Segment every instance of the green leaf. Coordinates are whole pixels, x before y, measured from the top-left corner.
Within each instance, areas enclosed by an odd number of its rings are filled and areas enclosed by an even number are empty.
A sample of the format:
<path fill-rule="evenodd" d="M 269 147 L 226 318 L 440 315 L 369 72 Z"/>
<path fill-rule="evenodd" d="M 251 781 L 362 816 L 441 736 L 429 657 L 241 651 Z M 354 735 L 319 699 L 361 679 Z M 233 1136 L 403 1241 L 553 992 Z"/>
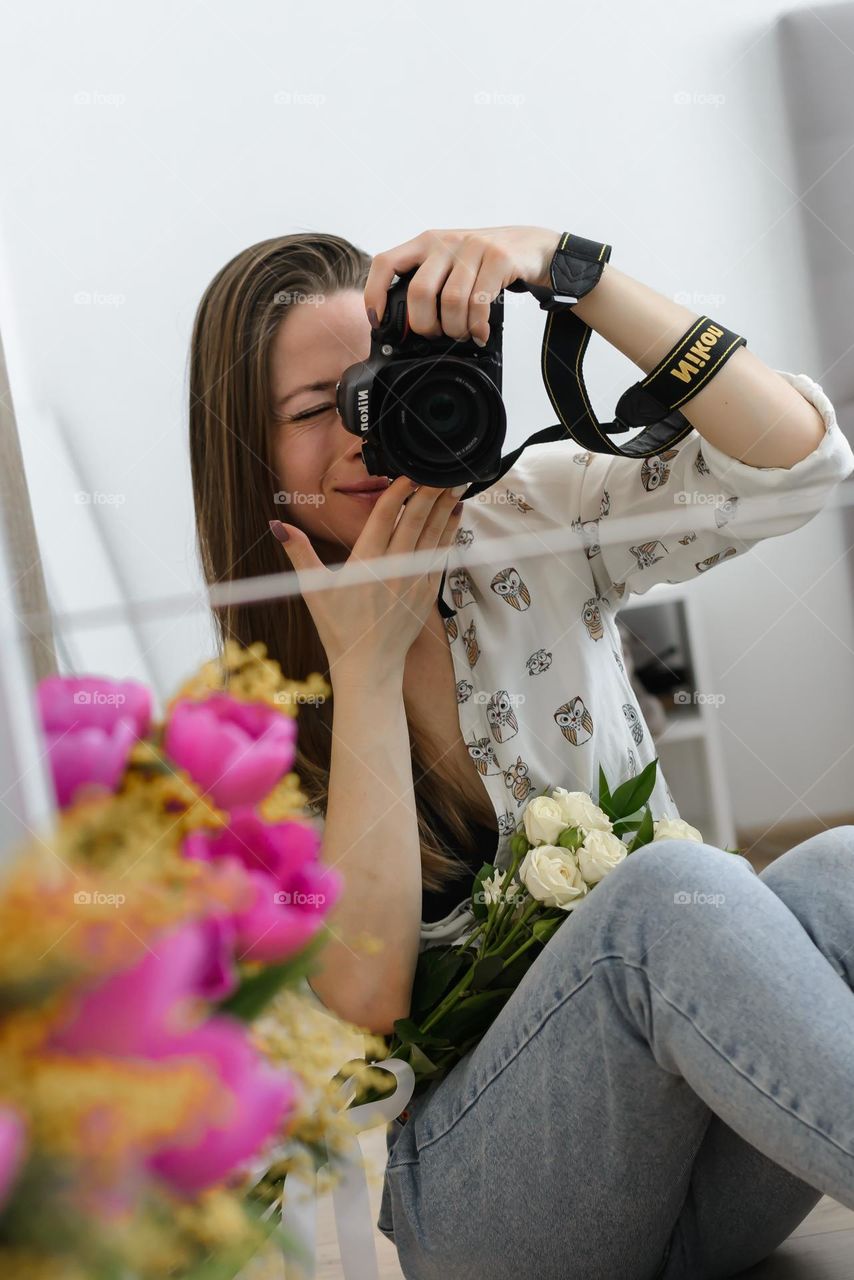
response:
<path fill-rule="evenodd" d="M 482 887 L 485 879 L 492 877 L 495 873 L 495 867 L 489 863 L 485 863 L 475 878 L 473 885 L 471 908 L 475 919 L 480 922 L 487 918 L 489 908 L 487 903 L 478 897 L 484 892 Z"/>
<path fill-rule="evenodd" d="M 410 1005 L 410 1016 L 419 1023 L 430 1011 L 436 1007 L 442 998 L 460 979 L 470 963 L 466 957 L 450 947 L 432 947 L 422 952 L 418 958 Z"/>
<path fill-rule="evenodd" d="M 489 986 L 501 972 L 504 966 L 504 960 L 500 954 L 490 954 L 478 961 L 474 968 L 471 983 L 471 989 L 478 992 Z"/>
<path fill-rule="evenodd" d="M 609 786 L 601 763 L 599 769 L 599 793 L 598 806 L 610 817 L 612 816 L 611 811 L 611 795 Z"/>
<path fill-rule="evenodd" d="M 644 818 L 632 842 L 629 844 L 627 852 L 630 853 L 652 841 L 654 834 L 654 825 L 651 810 L 647 807 Z"/>
<path fill-rule="evenodd" d="M 423 1044 L 430 1045 L 442 1044 L 443 1040 L 432 1031 L 424 1032 L 412 1018 L 402 1018 L 394 1021 L 393 1026 L 394 1033 L 404 1042 L 415 1045 Z"/>
<path fill-rule="evenodd" d="M 468 996 L 457 1006 L 448 1011 L 435 1026 L 456 1046 L 467 1036 L 481 1036 L 509 998 L 505 991 L 484 991 Z"/>
<path fill-rule="evenodd" d="M 611 798 L 613 809 L 613 816 L 623 818 L 637 811 L 648 799 L 654 787 L 658 756 L 635 777 L 629 779 L 618 787 Z"/>

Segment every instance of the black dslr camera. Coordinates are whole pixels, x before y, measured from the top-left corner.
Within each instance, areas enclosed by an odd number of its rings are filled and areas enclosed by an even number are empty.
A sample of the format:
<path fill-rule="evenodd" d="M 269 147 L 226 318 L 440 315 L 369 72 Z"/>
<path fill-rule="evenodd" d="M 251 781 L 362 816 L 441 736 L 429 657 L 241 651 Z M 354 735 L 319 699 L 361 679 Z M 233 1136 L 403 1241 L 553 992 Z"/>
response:
<path fill-rule="evenodd" d="M 347 430 L 363 439 L 362 457 L 370 475 L 387 475 L 391 481 L 402 474 L 424 485 L 442 487 L 491 480 L 498 476 L 506 430 L 506 414 L 501 392 L 502 372 L 503 289 L 490 305 L 490 334 L 486 346 L 480 349 L 471 339 L 457 340 L 446 336 L 426 337 L 410 331 L 406 305 L 407 289 L 415 269 L 402 274 L 388 289 L 386 308 L 379 326 L 372 332 L 370 358 L 346 368 L 338 382 L 336 394 L 338 412 Z"/>

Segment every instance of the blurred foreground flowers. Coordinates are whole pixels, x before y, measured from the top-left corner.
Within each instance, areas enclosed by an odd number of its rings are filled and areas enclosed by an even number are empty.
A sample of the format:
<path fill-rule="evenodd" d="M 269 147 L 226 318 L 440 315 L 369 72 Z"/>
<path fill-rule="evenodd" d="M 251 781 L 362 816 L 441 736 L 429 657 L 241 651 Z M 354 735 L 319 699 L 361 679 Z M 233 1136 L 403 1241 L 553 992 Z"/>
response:
<path fill-rule="evenodd" d="M 229 643 L 222 659 L 205 665 L 170 702 L 163 724 L 153 721 L 150 692 L 136 682 L 51 676 L 38 686 L 39 711 L 59 812 L 55 828 L 18 849 L 0 884 L 0 1275 L 9 1280 L 146 1280 L 170 1276 L 215 1280 L 269 1257 L 272 1265 L 297 1251 L 268 1211 L 290 1173 L 314 1169 L 351 1128 L 329 1082 L 338 1062 L 324 1052 L 324 1022 L 298 993 L 329 933 L 325 921 L 341 890 L 340 876 L 320 865 L 318 834 L 299 817 L 306 801 L 293 771 L 298 702 L 327 688 L 319 676 L 302 683 L 287 680 L 260 644 L 245 650 Z"/>

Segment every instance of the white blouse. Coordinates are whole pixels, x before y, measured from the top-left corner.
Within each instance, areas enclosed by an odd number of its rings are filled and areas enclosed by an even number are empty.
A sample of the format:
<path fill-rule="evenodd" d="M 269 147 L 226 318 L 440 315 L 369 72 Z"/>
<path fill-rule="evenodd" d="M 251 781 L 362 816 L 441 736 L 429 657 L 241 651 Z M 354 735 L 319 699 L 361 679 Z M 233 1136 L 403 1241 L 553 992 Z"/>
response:
<path fill-rule="evenodd" d="M 834 487 L 854 471 L 854 453 L 837 423 L 834 407 L 820 386 L 807 375 L 779 372 L 821 412 L 827 431 L 815 450 L 790 468 L 751 466 L 727 455 L 693 430 L 674 447 L 643 460 L 588 452 L 569 439 L 529 447 L 499 481 L 465 501 L 461 524 L 449 551 L 438 600 L 451 643 L 461 735 L 493 806 L 500 835 L 494 861 L 500 869 L 509 865 L 509 842 L 528 798 L 556 786 L 597 794 L 600 763 L 612 789 L 653 760 L 657 751 L 625 671 L 615 615 L 631 594 L 644 594 L 654 583 L 687 581 L 751 549 L 758 541 L 800 528 L 822 509 Z M 421 923 L 420 947 L 461 941 L 474 922 L 470 907 L 463 902 L 441 921 Z M 659 764 L 649 802 L 653 818 L 680 816 Z M 480 563 L 476 551 L 489 539 L 516 537 Z M 551 549 L 547 540 L 564 537 L 568 529 L 576 535 L 565 549 Z"/>

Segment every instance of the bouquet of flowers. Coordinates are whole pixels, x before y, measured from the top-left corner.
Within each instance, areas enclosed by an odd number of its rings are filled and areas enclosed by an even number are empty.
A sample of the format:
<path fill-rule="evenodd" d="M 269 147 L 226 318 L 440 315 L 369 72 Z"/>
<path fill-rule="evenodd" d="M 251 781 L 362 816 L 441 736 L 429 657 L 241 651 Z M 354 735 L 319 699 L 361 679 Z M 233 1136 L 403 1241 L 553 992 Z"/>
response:
<path fill-rule="evenodd" d="M 340 876 L 319 864 L 317 831 L 297 818 L 305 801 L 293 772 L 298 702 L 317 695 L 319 676 L 301 684 L 286 680 L 261 647 L 229 646 L 223 661 L 208 664 L 171 700 L 163 723 L 154 723 L 150 692 L 137 682 L 55 676 L 40 682 L 38 702 L 50 771 L 60 811 L 54 831 L 35 835 L 0 881 L 0 1272 L 5 1280 L 156 1280 L 169 1276 L 209 1280 L 233 1276 L 249 1259 L 277 1261 L 303 1252 L 268 1212 L 290 1171 L 313 1164 L 353 1131 L 343 1107 L 339 1122 L 330 1107 L 321 1125 L 304 1061 L 318 1063 L 316 1022 L 294 1016 L 298 990 L 328 932 L 323 920 L 340 893 Z M 271 1176 L 249 1176 L 273 1145 L 284 1142 L 292 1157 L 278 1160 Z"/>
<path fill-rule="evenodd" d="M 655 783 L 658 758 L 612 791 L 600 765 L 598 805 L 587 793 L 548 788 L 527 803 L 520 824 L 510 841 L 512 861 L 505 872 L 486 862 L 474 878 L 470 905 L 477 926 L 460 944 L 431 947 L 421 952 L 417 963 L 409 1017 L 395 1020 L 393 1036 L 383 1038 L 388 1056 L 400 1058 L 410 1063 L 416 1076 L 415 1095 L 428 1083 L 441 1079 L 484 1035 L 534 961 L 580 901 L 627 856 L 647 843 L 666 838 L 687 838 L 702 842 L 701 832 L 681 819 L 654 820 L 647 802 Z M 385 1096 L 381 1074 L 376 1071 L 367 1092 L 357 1096 L 360 1102 Z"/>

